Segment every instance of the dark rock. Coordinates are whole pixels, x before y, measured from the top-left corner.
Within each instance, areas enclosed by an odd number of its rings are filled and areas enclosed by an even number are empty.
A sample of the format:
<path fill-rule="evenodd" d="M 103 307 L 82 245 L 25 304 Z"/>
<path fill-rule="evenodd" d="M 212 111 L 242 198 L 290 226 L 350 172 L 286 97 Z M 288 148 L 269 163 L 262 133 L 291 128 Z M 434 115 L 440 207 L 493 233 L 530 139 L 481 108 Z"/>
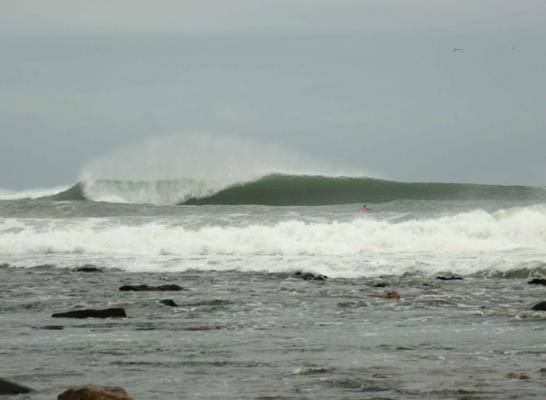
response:
<path fill-rule="evenodd" d="M 28 387 L 0 378 L 0 395 L 13 395 L 33 392 L 34 390 Z"/>
<path fill-rule="evenodd" d="M 83 386 L 78 386 L 72 387 L 60 394 L 57 398 L 57 400 L 132 400 L 128 393 L 121 387 L 112 387 L 89 385 L 85 385 Z"/>
<path fill-rule="evenodd" d="M 305 280 L 324 281 L 328 279 L 328 277 L 324 275 L 319 274 L 309 273 L 299 271 L 294 273 L 294 277 L 295 276 L 299 277 Z"/>
<path fill-rule="evenodd" d="M 177 307 L 178 305 L 171 299 L 163 299 L 165 300 L 160 300 L 159 303 L 160 303 L 167 306 L 173 307 Z"/>
<path fill-rule="evenodd" d="M 63 330 L 64 328 L 64 326 L 60 325 L 45 325 L 47 326 L 42 326 L 34 328 L 35 329 L 52 330 Z"/>
<path fill-rule="evenodd" d="M 11 266 L 7 263 L 0 263 L 0 268 L 8 268 Z"/>
<path fill-rule="evenodd" d="M 183 304 L 182 306 L 187 307 L 222 307 L 233 304 L 234 303 L 228 300 L 218 299 L 214 299 L 212 300 L 206 300 Z"/>
<path fill-rule="evenodd" d="M 76 272 L 103 272 L 103 270 L 102 269 L 91 264 L 88 264 L 84 265 L 75 269 Z"/>
<path fill-rule="evenodd" d="M 381 288 L 383 288 L 389 286 L 387 283 L 379 282 L 381 283 L 376 283 L 372 285 L 372 287 Z"/>
<path fill-rule="evenodd" d="M 532 307 L 532 310 L 539 311 L 546 311 L 546 301 L 543 301 L 537 304 Z"/>
<path fill-rule="evenodd" d="M 535 278 L 528 282 L 528 284 L 530 284 L 546 286 L 546 279 L 539 278 Z"/>
<path fill-rule="evenodd" d="M 511 372 L 507 374 L 507 378 L 512 379 L 528 380 L 530 379 L 529 376 L 523 373 L 517 373 Z"/>
<path fill-rule="evenodd" d="M 76 310 L 63 313 L 52 314 L 52 317 L 57 318 L 75 318 L 79 319 L 92 318 L 122 318 L 127 317 L 125 310 L 122 308 L 110 308 L 108 309 L 98 310 L 92 309 Z"/>
<path fill-rule="evenodd" d="M 458 280 L 463 280 L 463 277 L 457 276 L 437 276 L 436 279 L 439 280 L 445 281 Z"/>
<path fill-rule="evenodd" d="M 177 291 L 184 290 L 183 288 L 175 284 L 168 284 L 164 285 L 155 286 L 145 285 L 124 285 L 119 288 L 120 291 Z"/>

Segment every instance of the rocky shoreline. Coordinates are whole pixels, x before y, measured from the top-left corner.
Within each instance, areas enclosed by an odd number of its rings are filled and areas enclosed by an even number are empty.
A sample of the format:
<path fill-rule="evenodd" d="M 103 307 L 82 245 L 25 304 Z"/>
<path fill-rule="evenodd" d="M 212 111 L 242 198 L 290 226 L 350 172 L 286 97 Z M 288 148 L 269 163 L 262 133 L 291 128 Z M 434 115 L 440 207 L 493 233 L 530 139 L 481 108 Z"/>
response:
<path fill-rule="evenodd" d="M 401 281 L 399 277 L 390 283 L 388 279 L 370 280 L 365 284 L 368 289 L 351 300 L 345 300 L 337 302 L 337 308 L 342 312 L 352 313 L 356 310 L 368 307 L 376 303 L 369 303 L 375 299 L 387 301 L 404 302 L 405 291 L 426 290 L 432 287 L 453 287 L 441 285 L 464 285 L 466 281 L 464 277 L 452 275 L 438 275 L 431 280 L 423 281 L 401 289 L 394 289 L 393 285 L 399 285 Z M 131 317 L 130 313 L 120 305 L 133 301 L 134 297 L 124 298 L 123 296 L 132 296 L 131 292 L 159 293 L 168 292 L 185 293 L 189 291 L 176 283 L 165 283 L 150 282 L 145 283 L 118 285 L 112 284 L 111 290 L 127 293 L 117 300 L 120 306 L 104 308 L 83 308 L 74 303 L 73 309 L 53 313 L 50 317 L 58 319 L 125 319 Z M 163 299 L 152 296 L 139 300 L 141 302 L 148 302 L 151 307 L 154 303 L 185 312 L 206 309 L 218 312 L 225 312 L 235 303 L 231 300 L 219 298 L 215 299 L 199 300 Z M 100 400 L 104 399 L 121 400 L 132 399 L 124 389 L 118 387 L 89 385 L 69 388 L 58 396 L 58 400 L 75 400 L 83 398 L 91 400 Z M 298 280 L 307 282 L 315 290 L 329 287 L 330 278 L 324 275 L 301 271 L 297 271 L 291 274 L 279 274 L 280 282 L 291 282 L 295 285 Z M 0 378 L 0 395 L 9 395 L 32 392 L 32 389 L 12 381 Z M 80 273 L 99 272 L 104 274 L 104 268 L 86 265 L 73 271 Z M 507 378 L 517 380 L 529 380 L 529 373 L 519 372 L 508 372 Z M 527 311 L 541 312 L 546 311 L 546 300 L 528 306 Z M 528 281 L 529 287 L 536 287 L 543 286 L 546 279 L 535 278 Z M 64 325 L 42 325 L 39 329 L 55 331 L 64 329 Z M 221 325 L 211 325 L 207 328 L 224 329 Z M 318 371 L 327 370 L 321 367 L 312 367 Z M 207 326 L 201 326 L 198 330 L 206 330 Z M 9 268 L 8 264 L 3 264 L 1 268 Z M 537 373 L 544 374 L 544 370 L 540 369 Z M 112 305 L 104 302 L 105 307 Z"/>

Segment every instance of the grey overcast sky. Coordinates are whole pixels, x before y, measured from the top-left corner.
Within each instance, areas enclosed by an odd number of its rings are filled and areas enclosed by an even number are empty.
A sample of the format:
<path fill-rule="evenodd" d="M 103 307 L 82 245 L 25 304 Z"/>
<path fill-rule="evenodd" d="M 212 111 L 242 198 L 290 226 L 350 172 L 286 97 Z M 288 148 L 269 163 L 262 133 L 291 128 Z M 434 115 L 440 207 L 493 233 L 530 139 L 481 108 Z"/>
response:
<path fill-rule="evenodd" d="M 199 0 L 92 0 L 0 0 L 0 187 L 16 189 L 75 182 L 82 168 L 98 157 L 146 138 L 198 132 L 222 135 L 234 135 L 280 146 L 332 163 L 339 163 L 371 171 L 389 179 L 428 181 L 452 181 L 546 185 L 546 0 L 229 0 L 221 1 Z"/>

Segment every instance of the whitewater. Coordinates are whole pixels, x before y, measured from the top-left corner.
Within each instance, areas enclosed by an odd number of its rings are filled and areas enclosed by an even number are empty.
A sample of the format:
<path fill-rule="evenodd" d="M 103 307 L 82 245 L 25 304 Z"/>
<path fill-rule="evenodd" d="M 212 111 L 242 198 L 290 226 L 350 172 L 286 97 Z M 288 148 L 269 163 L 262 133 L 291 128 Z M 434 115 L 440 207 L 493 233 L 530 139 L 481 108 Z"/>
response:
<path fill-rule="evenodd" d="M 99 202 L 28 200 L 0 202 L 0 253 L 5 262 L 22 267 L 49 264 L 65 267 L 79 265 L 83 261 L 127 270 L 152 272 L 200 270 L 231 270 L 269 272 L 289 272 L 303 269 L 335 277 L 359 277 L 416 273 L 428 275 L 445 272 L 467 275 L 479 273 L 493 274 L 521 270 L 538 272 L 544 269 L 544 256 L 546 252 L 546 204 L 542 203 L 522 206 L 505 204 L 501 207 L 482 201 L 461 202 L 409 200 L 370 205 L 371 212 L 361 213 L 358 204 L 313 207 L 231 206 L 167 206 L 119 204 Z"/>

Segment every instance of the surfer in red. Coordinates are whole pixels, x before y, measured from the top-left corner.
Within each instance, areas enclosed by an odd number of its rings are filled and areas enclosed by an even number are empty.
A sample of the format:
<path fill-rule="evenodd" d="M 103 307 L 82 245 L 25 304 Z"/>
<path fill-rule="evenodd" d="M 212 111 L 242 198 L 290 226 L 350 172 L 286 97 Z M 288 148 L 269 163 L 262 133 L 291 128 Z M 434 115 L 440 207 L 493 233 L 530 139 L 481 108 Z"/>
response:
<path fill-rule="evenodd" d="M 369 209 L 365 203 L 360 209 L 361 212 L 368 212 L 369 210 Z"/>

